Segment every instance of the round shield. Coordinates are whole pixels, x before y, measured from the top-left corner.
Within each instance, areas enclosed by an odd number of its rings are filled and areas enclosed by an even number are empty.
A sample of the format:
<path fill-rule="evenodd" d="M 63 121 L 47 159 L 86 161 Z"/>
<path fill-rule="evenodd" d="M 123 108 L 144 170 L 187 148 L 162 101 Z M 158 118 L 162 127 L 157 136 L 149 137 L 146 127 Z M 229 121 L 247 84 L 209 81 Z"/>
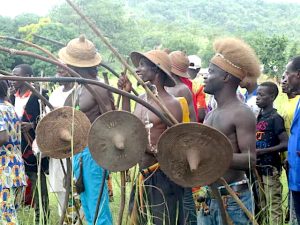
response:
<path fill-rule="evenodd" d="M 90 128 L 91 124 L 89 120 L 83 112 L 76 110 L 71 107 L 62 107 L 52 111 L 45 116 L 38 124 L 36 131 L 36 138 L 37 144 L 40 150 L 43 154 L 53 158 L 61 159 L 71 157 L 71 150 L 73 147 L 73 152 L 74 154 L 78 153 L 84 149 L 87 145 L 88 141 L 88 132 Z"/>
<path fill-rule="evenodd" d="M 214 182 L 223 175 L 229 168 L 233 155 L 233 148 L 228 138 L 223 134 L 215 129 L 205 125 L 197 123 L 183 123 L 174 126 L 168 129 L 160 136 L 157 147 L 157 159 L 160 165 L 161 170 L 172 180 L 179 185 L 186 187 L 193 187 L 209 185 Z"/>
<path fill-rule="evenodd" d="M 72 107 L 76 105 L 75 100 L 76 102 L 75 97 L 75 90 L 73 90 L 68 96 L 65 101 L 64 104 L 64 106 L 68 106 Z"/>
<path fill-rule="evenodd" d="M 98 117 L 93 123 L 89 133 L 88 143 L 91 154 L 95 161 L 102 167 L 113 172 L 124 171 L 136 165 L 141 159 L 142 154 L 145 152 L 148 140 L 147 137 L 147 133 L 144 125 L 141 120 L 129 112 L 123 111 L 110 111 Z"/>

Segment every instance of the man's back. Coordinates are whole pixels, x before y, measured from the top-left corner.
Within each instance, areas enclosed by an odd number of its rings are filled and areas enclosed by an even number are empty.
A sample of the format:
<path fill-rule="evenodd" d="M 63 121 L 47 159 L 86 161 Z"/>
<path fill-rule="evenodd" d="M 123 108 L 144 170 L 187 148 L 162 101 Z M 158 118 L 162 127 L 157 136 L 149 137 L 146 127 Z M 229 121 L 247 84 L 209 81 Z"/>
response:
<path fill-rule="evenodd" d="M 193 98 L 193 96 L 189 88 L 183 83 L 177 83 L 175 87 L 171 87 L 167 88 L 168 93 L 169 93 L 175 96 L 176 97 L 184 97 L 186 100 L 188 104 L 189 108 L 190 121 L 195 122 L 196 122 L 196 117 L 194 105 Z"/>

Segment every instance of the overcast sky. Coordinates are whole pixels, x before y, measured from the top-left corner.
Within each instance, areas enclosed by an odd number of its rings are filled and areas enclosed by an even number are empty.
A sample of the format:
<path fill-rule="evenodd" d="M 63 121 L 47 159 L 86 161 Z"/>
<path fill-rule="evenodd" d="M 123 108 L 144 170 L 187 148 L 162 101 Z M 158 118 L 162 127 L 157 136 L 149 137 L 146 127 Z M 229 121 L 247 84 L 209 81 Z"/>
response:
<path fill-rule="evenodd" d="M 5 16 L 13 17 L 20 14 L 25 13 L 33 13 L 37 14 L 41 16 L 45 15 L 52 7 L 58 4 L 63 2 L 65 0 L 0 0 L 2 4 L 1 3 L 0 10 L 0 15 Z M 264 1 L 273 2 L 290 2 L 299 3 L 300 5 L 300 0 L 266 0 Z"/>
<path fill-rule="evenodd" d="M 48 11 L 54 6 L 64 1 L 65 0 L 1 0 L 2 2 L 1 6 L 0 7 L 0 15 L 5 16 L 13 17 L 20 14 L 25 13 L 34 13 L 42 16 L 43 15 L 47 14 Z"/>

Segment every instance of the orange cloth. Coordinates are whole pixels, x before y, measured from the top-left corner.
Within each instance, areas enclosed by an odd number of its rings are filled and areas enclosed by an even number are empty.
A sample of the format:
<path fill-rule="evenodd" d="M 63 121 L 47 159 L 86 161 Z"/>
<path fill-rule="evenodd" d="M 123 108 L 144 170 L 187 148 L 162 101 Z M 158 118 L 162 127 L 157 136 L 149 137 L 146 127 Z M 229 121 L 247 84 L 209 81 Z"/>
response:
<path fill-rule="evenodd" d="M 192 89 L 194 94 L 196 97 L 196 103 L 197 109 L 202 108 L 207 109 L 207 105 L 205 99 L 206 97 L 204 91 L 204 87 L 201 83 L 196 80 L 193 80 L 193 89 Z"/>

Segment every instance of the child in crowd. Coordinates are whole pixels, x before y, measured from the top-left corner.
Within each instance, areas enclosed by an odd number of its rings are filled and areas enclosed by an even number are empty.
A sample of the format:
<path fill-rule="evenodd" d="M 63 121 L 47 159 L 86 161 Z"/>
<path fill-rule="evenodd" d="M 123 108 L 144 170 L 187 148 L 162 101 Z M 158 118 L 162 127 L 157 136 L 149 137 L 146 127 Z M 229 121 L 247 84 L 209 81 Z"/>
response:
<path fill-rule="evenodd" d="M 265 82 L 260 84 L 257 90 L 257 96 L 256 103 L 260 110 L 257 120 L 256 131 L 257 167 L 258 172 L 261 177 L 265 200 L 265 204 L 262 205 L 263 212 L 267 221 L 267 224 L 282 224 L 283 213 L 282 210 L 282 185 L 280 181 L 281 169 L 281 165 L 280 152 L 287 150 L 288 137 L 285 128 L 283 118 L 278 114 L 276 109 L 273 108 L 273 103 L 278 94 L 278 89 L 276 84 L 271 82 Z"/>

